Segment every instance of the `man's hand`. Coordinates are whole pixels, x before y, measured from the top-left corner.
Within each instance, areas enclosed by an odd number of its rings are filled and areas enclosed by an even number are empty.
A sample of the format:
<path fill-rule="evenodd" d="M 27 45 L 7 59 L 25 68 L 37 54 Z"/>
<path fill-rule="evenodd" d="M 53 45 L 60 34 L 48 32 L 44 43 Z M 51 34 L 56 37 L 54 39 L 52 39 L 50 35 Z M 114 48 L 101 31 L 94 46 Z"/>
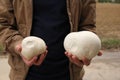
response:
<path fill-rule="evenodd" d="M 80 60 L 75 56 L 70 53 L 66 52 L 65 51 L 65 55 L 68 57 L 70 61 L 80 67 L 82 67 L 84 65 L 88 66 L 89 65 L 90 65 L 91 60 L 90 60 L 85 57 L 82 58 L 82 60 Z M 98 56 L 101 56 L 102 54 L 102 52 L 100 52 L 99 51 Z"/>
<path fill-rule="evenodd" d="M 27 60 L 23 55 L 22 57 L 21 51 L 22 49 L 21 44 L 18 44 L 15 48 L 15 49 L 20 55 L 25 63 L 29 66 L 36 65 L 40 65 L 42 63 L 46 56 L 48 51 L 46 49 L 46 52 L 38 56 L 33 57 L 31 60 Z"/>

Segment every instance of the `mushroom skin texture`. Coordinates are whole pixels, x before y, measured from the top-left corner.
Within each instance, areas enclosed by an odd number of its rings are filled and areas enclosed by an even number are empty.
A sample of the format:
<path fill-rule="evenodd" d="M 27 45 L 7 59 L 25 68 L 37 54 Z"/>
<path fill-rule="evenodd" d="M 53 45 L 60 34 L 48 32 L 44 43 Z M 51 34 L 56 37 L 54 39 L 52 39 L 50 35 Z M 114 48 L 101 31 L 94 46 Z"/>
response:
<path fill-rule="evenodd" d="M 64 47 L 66 51 L 74 55 L 80 60 L 82 60 L 83 57 L 86 57 L 87 59 L 91 59 L 96 56 L 101 48 L 101 41 L 97 34 L 94 33 L 90 31 L 80 31 L 78 32 L 72 32 L 67 35 L 64 40 Z"/>
<path fill-rule="evenodd" d="M 37 56 L 45 52 L 46 50 L 46 45 L 44 40 L 40 38 L 33 36 L 29 36 L 27 37 L 22 40 L 22 45 L 21 43 L 22 49 L 21 53 L 22 55 L 23 56 L 28 60 L 32 59 L 34 56 Z"/>

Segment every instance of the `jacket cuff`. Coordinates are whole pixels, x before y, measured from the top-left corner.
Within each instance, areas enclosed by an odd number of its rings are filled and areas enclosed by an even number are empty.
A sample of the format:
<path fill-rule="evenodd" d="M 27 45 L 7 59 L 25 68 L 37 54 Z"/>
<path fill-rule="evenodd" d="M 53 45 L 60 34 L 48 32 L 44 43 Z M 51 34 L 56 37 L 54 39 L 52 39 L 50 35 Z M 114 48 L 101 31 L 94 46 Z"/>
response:
<path fill-rule="evenodd" d="M 15 46 L 18 44 L 20 44 L 23 39 L 23 37 L 19 35 L 15 35 L 11 37 L 6 41 L 5 52 L 6 50 L 6 52 L 11 54 L 14 55 L 18 55 L 20 53 L 15 50 Z"/>

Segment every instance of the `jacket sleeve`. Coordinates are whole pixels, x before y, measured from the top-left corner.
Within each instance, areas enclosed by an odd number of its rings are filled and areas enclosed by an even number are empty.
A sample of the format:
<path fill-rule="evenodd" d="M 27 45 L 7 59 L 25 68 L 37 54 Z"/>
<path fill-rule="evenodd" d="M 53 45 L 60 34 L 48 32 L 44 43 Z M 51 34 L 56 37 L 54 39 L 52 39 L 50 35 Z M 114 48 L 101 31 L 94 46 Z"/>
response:
<path fill-rule="evenodd" d="M 82 4 L 83 4 L 81 16 L 79 24 L 79 28 L 78 28 L 80 31 L 85 30 L 89 30 L 95 32 L 96 24 L 95 26 L 96 20 L 96 1 L 94 0 L 82 0 Z"/>
<path fill-rule="evenodd" d="M 14 12 L 12 5 L 12 1 L 11 3 L 12 0 L 0 0 L 0 42 L 3 46 L 4 44 L 5 52 L 7 52 L 12 54 L 16 53 L 15 48 L 15 46 L 19 41 L 20 43 L 23 38 L 20 34 L 15 23 L 15 19 Z"/>

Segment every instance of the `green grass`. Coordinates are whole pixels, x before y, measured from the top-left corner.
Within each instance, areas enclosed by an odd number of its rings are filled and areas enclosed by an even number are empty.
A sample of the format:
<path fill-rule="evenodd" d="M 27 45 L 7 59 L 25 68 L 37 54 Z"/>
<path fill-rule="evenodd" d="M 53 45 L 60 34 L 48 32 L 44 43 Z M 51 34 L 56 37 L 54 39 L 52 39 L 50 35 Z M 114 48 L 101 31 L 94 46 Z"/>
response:
<path fill-rule="evenodd" d="M 105 39 L 106 38 L 102 39 L 102 48 L 105 49 L 120 49 L 120 39 L 109 38 Z"/>

